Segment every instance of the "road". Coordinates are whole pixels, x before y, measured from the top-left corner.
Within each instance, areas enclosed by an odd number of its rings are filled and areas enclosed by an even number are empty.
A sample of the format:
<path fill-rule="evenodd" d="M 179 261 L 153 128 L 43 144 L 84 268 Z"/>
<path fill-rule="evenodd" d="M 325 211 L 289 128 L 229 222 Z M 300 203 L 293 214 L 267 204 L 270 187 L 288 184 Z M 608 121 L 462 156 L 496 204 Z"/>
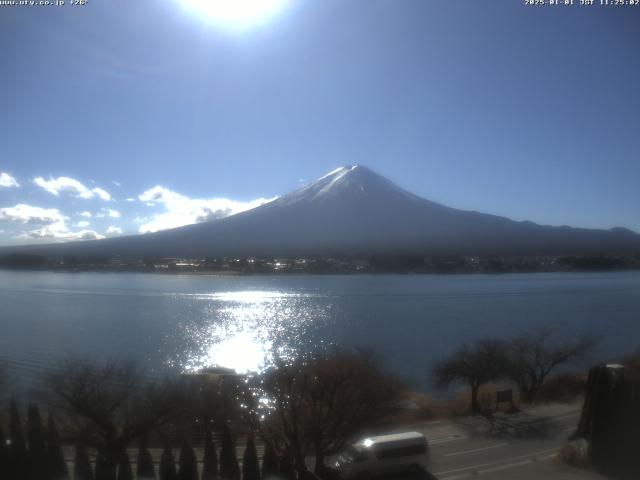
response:
<path fill-rule="evenodd" d="M 560 480 L 604 479 L 599 474 L 563 465 L 556 459 L 559 448 L 566 443 L 567 437 L 575 430 L 579 417 L 581 404 L 545 406 L 515 414 L 496 414 L 493 428 L 487 419 L 480 417 L 461 419 L 455 422 L 432 422 L 409 427 L 426 434 L 431 446 L 431 473 L 439 480 L 454 480 L 472 477 L 482 480 Z"/>

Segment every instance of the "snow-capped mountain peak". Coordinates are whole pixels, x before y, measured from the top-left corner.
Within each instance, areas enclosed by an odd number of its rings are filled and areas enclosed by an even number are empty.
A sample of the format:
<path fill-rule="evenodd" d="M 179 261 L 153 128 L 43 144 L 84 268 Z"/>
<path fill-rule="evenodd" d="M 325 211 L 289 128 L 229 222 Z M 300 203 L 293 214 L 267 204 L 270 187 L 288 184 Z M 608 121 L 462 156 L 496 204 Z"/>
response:
<path fill-rule="evenodd" d="M 339 197 L 347 201 L 355 198 L 387 196 L 391 193 L 393 196 L 414 197 L 414 195 L 402 189 L 385 178 L 362 165 L 348 165 L 336 169 L 299 189 L 280 198 L 277 202 L 282 205 L 290 205 L 295 203 L 327 200 Z"/>

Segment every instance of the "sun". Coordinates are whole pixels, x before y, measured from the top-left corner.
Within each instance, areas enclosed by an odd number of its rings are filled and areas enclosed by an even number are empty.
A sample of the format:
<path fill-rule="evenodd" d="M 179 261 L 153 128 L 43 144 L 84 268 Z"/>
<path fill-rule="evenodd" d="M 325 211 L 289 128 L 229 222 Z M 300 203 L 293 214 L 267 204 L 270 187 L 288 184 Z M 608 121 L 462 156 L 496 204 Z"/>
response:
<path fill-rule="evenodd" d="M 288 0 L 179 0 L 190 11 L 208 21 L 224 27 L 243 29 L 266 21 L 281 10 Z"/>

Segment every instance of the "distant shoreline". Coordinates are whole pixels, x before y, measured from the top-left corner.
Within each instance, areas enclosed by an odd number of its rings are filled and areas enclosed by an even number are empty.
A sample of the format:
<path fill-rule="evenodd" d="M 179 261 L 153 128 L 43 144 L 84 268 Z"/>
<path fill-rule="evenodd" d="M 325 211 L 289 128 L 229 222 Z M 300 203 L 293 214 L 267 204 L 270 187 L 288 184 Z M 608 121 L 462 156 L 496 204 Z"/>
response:
<path fill-rule="evenodd" d="M 232 276 L 269 275 L 291 275 L 296 274 L 317 275 L 404 274 L 480 274 L 619 271 L 640 270 L 640 256 L 477 256 L 447 255 L 427 256 L 416 254 L 396 254 L 349 256 L 308 256 L 265 258 L 254 257 L 180 258 L 158 257 L 130 259 L 118 257 L 77 257 L 49 258 L 40 255 L 14 254 L 0 257 L 0 268 L 18 270 L 79 272 L 124 272 Z"/>
<path fill-rule="evenodd" d="M 271 276 L 282 277 L 307 276 L 371 276 L 394 275 L 417 276 L 495 275 L 532 274 L 555 273 L 603 273 L 626 272 L 640 272 L 640 267 L 636 267 L 609 269 L 567 269 L 545 270 L 491 271 L 460 271 L 444 272 L 422 271 L 399 271 L 395 270 L 383 271 L 325 271 L 321 272 L 313 271 L 263 272 L 215 271 L 167 271 L 123 269 L 86 269 L 20 268 L 0 266 L 0 271 L 15 272 L 40 272 L 73 274 L 90 273 L 116 274 L 121 273 L 131 273 L 166 276 L 191 276 L 214 277 L 267 277 Z"/>

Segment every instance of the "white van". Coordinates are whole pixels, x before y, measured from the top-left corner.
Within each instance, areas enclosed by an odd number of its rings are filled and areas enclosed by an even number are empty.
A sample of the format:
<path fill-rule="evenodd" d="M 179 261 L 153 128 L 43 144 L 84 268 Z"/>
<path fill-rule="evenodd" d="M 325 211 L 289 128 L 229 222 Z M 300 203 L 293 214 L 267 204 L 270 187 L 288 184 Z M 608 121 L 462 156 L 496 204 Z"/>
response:
<path fill-rule="evenodd" d="M 354 444 L 345 451 L 339 455 L 334 467 L 342 479 L 364 479 L 373 476 L 404 472 L 416 472 L 428 469 L 429 459 L 429 450 L 426 436 L 417 432 L 405 432 L 365 438 Z"/>

